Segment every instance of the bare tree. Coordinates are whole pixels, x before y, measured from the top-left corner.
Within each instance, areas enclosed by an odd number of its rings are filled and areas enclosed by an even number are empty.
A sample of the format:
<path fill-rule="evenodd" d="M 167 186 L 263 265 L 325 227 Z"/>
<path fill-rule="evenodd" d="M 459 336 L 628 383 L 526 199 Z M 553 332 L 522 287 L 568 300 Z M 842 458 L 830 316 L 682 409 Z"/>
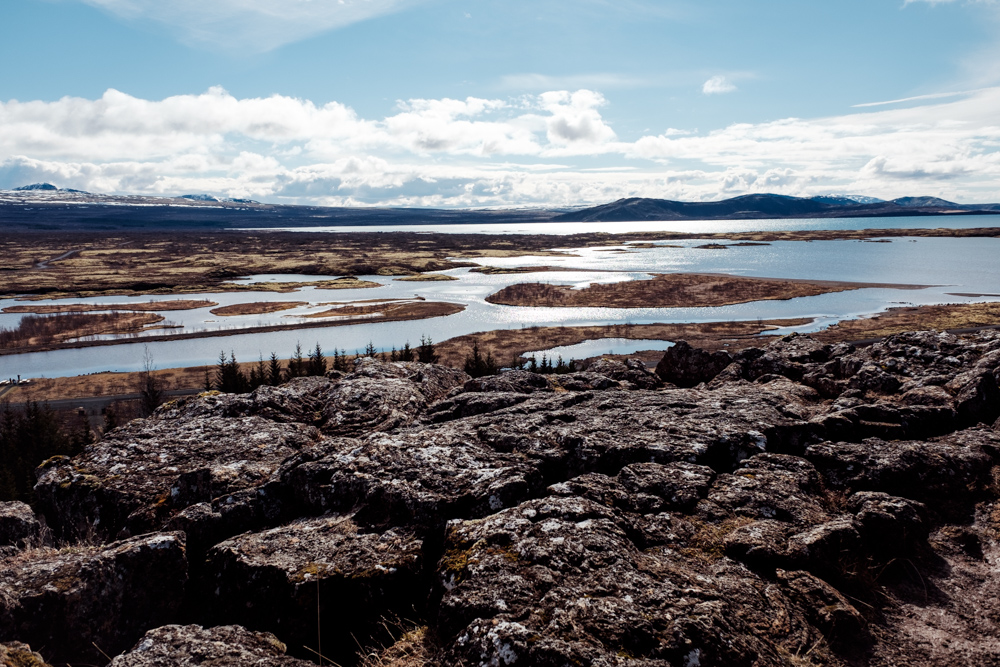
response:
<path fill-rule="evenodd" d="M 148 346 L 144 346 L 143 367 L 139 374 L 138 383 L 138 389 L 140 396 L 140 405 L 143 416 L 149 416 L 163 401 L 163 388 L 161 379 L 155 373 L 155 367 L 151 353 Z"/>

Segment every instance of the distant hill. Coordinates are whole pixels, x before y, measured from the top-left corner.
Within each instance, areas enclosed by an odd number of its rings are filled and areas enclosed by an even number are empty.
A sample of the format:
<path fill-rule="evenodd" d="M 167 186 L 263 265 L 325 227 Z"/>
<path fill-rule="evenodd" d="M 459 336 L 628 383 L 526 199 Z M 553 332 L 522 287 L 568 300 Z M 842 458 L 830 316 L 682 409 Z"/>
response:
<path fill-rule="evenodd" d="M 871 204 L 884 202 L 884 200 L 872 197 L 859 195 L 825 195 L 813 197 L 811 199 L 822 203 L 838 205 Z"/>
<path fill-rule="evenodd" d="M 772 194 L 752 194 L 714 202 L 687 202 L 646 198 L 630 198 L 589 208 L 483 210 L 395 208 L 356 208 L 265 204 L 246 199 L 234 199 L 205 194 L 188 194 L 177 197 L 93 194 L 77 190 L 59 188 L 50 183 L 38 183 L 11 190 L 0 190 L 0 228 L 11 229 L 59 230 L 280 228 L 329 226 L 374 227 L 420 225 L 561 222 L 615 222 L 624 221 L 866 217 L 1000 213 L 1000 204 L 962 205 L 931 197 L 906 197 L 889 202 L 861 195 L 832 195 L 804 198 Z"/>
<path fill-rule="evenodd" d="M 568 222 L 604 222 L 627 221 L 793 218 L 874 217 L 987 213 L 1000 213 L 1000 204 L 962 205 L 931 197 L 908 197 L 888 202 L 871 198 L 855 196 L 833 196 L 802 198 L 771 194 L 754 194 L 713 202 L 688 202 L 643 198 L 629 198 L 556 216 L 553 221 Z"/>
<path fill-rule="evenodd" d="M 907 207 L 959 207 L 961 205 L 935 197 L 904 197 L 892 200 L 892 202 L 900 206 Z"/>

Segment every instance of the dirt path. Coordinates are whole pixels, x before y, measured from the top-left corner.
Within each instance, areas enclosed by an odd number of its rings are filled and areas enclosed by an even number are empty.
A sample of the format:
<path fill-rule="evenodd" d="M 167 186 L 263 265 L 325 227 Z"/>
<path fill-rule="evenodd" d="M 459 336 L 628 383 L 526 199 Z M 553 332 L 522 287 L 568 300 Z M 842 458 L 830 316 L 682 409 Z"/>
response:
<path fill-rule="evenodd" d="M 69 258 L 79 253 L 81 249 L 73 249 L 62 254 L 56 257 L 38 262 L 31 268 L 43 270 L 50 268 L 51 263 Z"/>

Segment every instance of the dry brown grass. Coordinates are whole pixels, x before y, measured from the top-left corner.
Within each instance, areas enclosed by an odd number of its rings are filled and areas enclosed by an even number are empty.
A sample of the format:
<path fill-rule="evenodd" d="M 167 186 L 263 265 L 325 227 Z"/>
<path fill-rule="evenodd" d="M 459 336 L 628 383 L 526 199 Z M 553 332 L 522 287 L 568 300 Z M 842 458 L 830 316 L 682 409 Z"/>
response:
<path fill-rule="evenodd" d="M 432 664 L 431 659 L 431 650 L 427 647 L 428 637 L 427 627 L 419 627 L 403 634 L 392 646 L 379 650 L 373 651 L 361 656 L 360 667 L 428 667 Z"/>
<path fill-rule="evenodd" d="M 213 315 L 224 316 L 250 315 L 272 313 L 287 310 L 306 305 L 308 302 L 297 301 L 293 302 L 265 302 L 256 302 L 236 304 L 215 308 L 210 311 Z"/>
<path fill-rule="evenodd" d="M 30 315 L 23 319 L 17 328 L 0 331 L 0 346 L 5 354 L 35 351 L 77 339 L 107 334 L 124 335 L 142 332 L 154 328 L 166 318 L 161 315 L 154 313 L 112 311 L 97 313 L 66 313 L 40 316 Z"/>
<path fill-rule="evenodd" d="M 459 280 L 457 277 L 443 274 L 427 273 L 429 274 L 419 274 L 397 278 L 395 279 L 396 281 L 411 282 L 431 282 L 454 281 Z"/>
<path fill-rule="evenodd" d="M 207 300 L 174 300 L 152 301 L 141 303 L 117 304 L 47 304 L 17 305 L 4 308 L 2 312 L 9 313 L 51 314 L 62 313 L 81 313 L 105 311 L 132 311 L 136 312 L 153 311 L 170 311 L 189 310 L 219 305 L 215 302 Z"/>
<path fill-rule="evenodd" d="M 860 340 L 882 337 L 902 332 L 933 329 L 938 330 L 956 330 L 1000 326 L 1000 303 L 973 303 L 896 308 L 872 318 L 845 321 L 832 326 L 825 330 L 811 335 L 821 340 L 834 342 Z"/>
<path fill-rule="evenodd" d="M 587 340 L 610 338 L 661 340 L 686 340 L 695 346 L 710 349 L 728 348 L 733 349 L 766 344 L 771 339 L 756 335 L 772 328 L 798 325 L 808 323 L 808 319 L 772 320 L 757 322 L 728 322 L 681 324 L 622 324 L 602 326 L 560 327 L 533 327 L 521 329 L 497 330 L 461 336 L 438 343 L 436 348 L 444 364 L 460 367 L 471 352 L 473 344 L 477 342 L 482 353 L 491 352 L 500 364 L 508 364 L 526 352 L 580 343 Z M 662 352 L 652 352 L 652 356 L 662 356 Z"/>
<path fill-rule="evenodd" d="M 974 237 L 1000 237 L 1000 228 L 977 229 L 905 230 L 850 230 L 790 232 L 753 232 L 697 235 L 673 232 L 650 232 L 623 234 L 583 233 L 558 237 L 534 234 L 488 235 L 355 232 L 342 234 L 274 232 L 114 232 L 6 233 L 0 242 L 5 269 L 1 298 L 23 294 L 46 298 L 77 296 L 157 294 L 186 294 L 215 290 L 232 277 L 265 273 L 354 276 L 375 274 L 406 276 L 472 265 L 461 258 L 533 256 L 567 256 L 551 247 L 590 247 L 682 239 L 749 241 L 856 239 L 911 236 Z M 73 249 L 78 252 L 45 268 L 34 267 L 38 260 L 57 257 Z M 221 289 L 277 289 L 272 283 L 252 287 L 232 286 Z"/>
<path fill-rule="evenodd" d="M 355 305 L 351 304 L 303 316 L 309 318 L 325 318 L 338 317 L 343 318 L 372 316 L 377 314 L 386 319 L 412 319 L 443 316 L 453 314 L 464 310 L 464 306 L 442 302 L 408 301 L 400 302 L 396 301 L 379 304 Z"/>
<path fill-rule="evenodd" d="M 714 274 L 675 273 L 671 274 L 655 274 L 652 279 L 605 284 L 593 284 L 583 289 L 575 289 L 571 286 L 536 283 L 524 283 L 507 286 L 486 299 L 490 303 L 518 306 L 549 307 L 607 307 L 611 308 L 721 306 L 764 300 L 786 300 L 806 296 L 874 287 L 906 289 L 918 289 L 923 286 L 759 278 Z"/>

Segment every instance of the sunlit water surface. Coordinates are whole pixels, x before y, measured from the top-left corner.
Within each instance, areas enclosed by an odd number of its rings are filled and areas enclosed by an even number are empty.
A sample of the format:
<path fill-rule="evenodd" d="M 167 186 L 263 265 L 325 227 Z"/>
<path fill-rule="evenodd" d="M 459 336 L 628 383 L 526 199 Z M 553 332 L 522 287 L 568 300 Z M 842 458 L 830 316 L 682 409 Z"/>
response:
<path fill-rule="evenodd" d="M 319 343 L 324 350 L 344 349 L 352 353 L 372 342 L 378 349 L 417 343 L 422 335 L 437 341 L 474 332 L 532 326 L 731 321 L 788 318 L 810 318 L 810 324 L 786 330 L 815 331 L 840 320 L 876 314 L 895 306 L 1000 300 L 1000 271 L 995 270 L 1000 238 L 894 238 L 884 243 L 853 241 L 780 242 L 767 245 L 710 250 L 697 248 L 704 240 L 666 241 L 654 248 L 561 248 L 563 255 L 476 259 L 479 264 L 502 267 L 549 266 L 559 269 L 547 273 L 486 275 L 463 268 L 444 272 L 459 279 L 446 282 L 401 282 L 385 276 L 362 276 L 381 285 L 371 289 L 325 290 L 308 287 L 292 293 L 246 292 L 193 294 L 167 298 L 206 299 L 225 305 L 258 301 L 305 301 L 308 305 L 270 314 L 229 317 L 212 316 L 209 308 L 161 312 L 175 332 L 211 331 L 302 322 L 305 315 L 330 308 L 326 304 L 356 300 L 414 298 L 463 304 L 466 310 L 453 316 L 401 322 L 368 322 L 328 328 L 238 334 L 213 338 L 142 342 L 142 335 L 125 344 L 0 357 L 0 377 L 68 376 L 107 370 L 127 371 L 141 368 L 145 344 L 159 368 L 212 364 L 223 350 L 249 362 L 274 351 L 287 358 L 298 341 L 305 350 Z M 731 273 L 750 276 L 924 285 L 928 288 L 913 290 L 871 288 L 782 301 L 762 301 L 722 307 L 641 308 L 535 308 L 492 305 L 484 298 L 510 284 L 537 281 L 583 288 L 590 283 L 648 279 L 650 273 L 679 272 Z M 657 347 L 647 342 L 636 349 L 600 341 L 575 351 L 553 350 L 550 354 L 581 358 L 586 351 L 627 353 Z M 65 300 L 74 303 L 126 303 L 150 301 L 150 297 L 110 297 Z M 250 276 L 242 282 L 322 280 L 336 276 Z M 0 314 L 0 327 L 16 326 L 22 314 Z M 928 225 L 943 226 L 940 218 L 917 218 Z M 884 227 L 898 219 L 863 220 Z M 760 230 L 761 220 L 737 223 Z M 24 302 L 0 299 L 0 308 Z M 823 220 L 823 229 L 845 221 Z M 959 296 L 955 293 L 993 295 L 981 297 Z M 969 218 L 948 218 L 947 222 L 966 222 Z"/>

